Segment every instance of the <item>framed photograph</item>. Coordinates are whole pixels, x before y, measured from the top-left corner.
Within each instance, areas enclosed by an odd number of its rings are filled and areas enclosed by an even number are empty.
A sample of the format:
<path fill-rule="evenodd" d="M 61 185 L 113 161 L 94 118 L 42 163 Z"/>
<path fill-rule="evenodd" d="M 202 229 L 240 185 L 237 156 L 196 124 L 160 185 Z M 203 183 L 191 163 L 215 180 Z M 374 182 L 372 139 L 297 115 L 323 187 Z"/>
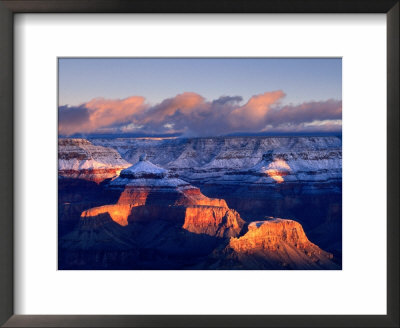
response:
<path fill-rule="evenodd" d="M 399 204 L 399 1 L 282 1 L 211 3 L 116 1 L 0 1 L 2 144 L 1 170 L 0 271 L 0 323 L 6 327 L 191 326 L 276 327 L 327 326 L 399 327 Z"/>

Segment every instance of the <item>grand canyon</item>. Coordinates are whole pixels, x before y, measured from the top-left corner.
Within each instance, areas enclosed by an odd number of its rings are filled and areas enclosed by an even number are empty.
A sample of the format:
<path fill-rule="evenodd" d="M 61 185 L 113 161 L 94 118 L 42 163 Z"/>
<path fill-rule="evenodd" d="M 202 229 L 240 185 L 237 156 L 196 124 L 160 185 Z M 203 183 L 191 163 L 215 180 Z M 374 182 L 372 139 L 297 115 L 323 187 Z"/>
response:
<path fill-rule="evenodd" d="M 58 270 L 342 270 L 342 63 L 341 58 L 100 58 L 79 58 L 59 57 L 58 65 Z"/>
<path fill-rule="evenodd" d="M 67 138 L 58 138 L 58 265 L 60 270 L 92 269 L 97 270 L 119 269 L 124 270 L 177 270 L 261 270 L 341 270 L 342 264 L 342 136 L 245 136 L 203 137 Z"/>

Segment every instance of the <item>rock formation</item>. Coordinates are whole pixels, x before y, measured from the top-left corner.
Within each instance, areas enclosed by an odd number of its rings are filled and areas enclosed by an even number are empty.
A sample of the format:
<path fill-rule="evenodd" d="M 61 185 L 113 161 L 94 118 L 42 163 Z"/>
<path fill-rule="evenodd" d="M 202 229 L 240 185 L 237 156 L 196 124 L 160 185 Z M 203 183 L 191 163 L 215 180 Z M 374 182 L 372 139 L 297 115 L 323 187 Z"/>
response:
<path fill-rule="evenodd" d="M 197 234 L 205 234 L 217 237 L 225 238 L 239 235 L 244 224 L 244 222 L 236 211 L 226 207 L 222 207 L 202 205 L 198 205 L 196 206 L 187 206 L 185 212 L 185 220 L 182 227 L 187 230 Z"/>
<path fill-rule="evenodd" d="M 116 177 L 121 170 L 132 165 L 122 159 L 119 153 L 113 149 L 100 146 L 96 146 L 84 139 L 59 139 L 58 146 L 58 159 L 59 175 L 63 177 L 82 179 L 99 183 L 106 179 Z"/>
<path fill-rule="evenodd" d="M 198 234 L 206 234 L 211 236 L 224 238 L 238 235 L 243 227 L 244 222 L 236 211 L 229 209 L 224 199 L 212 199 L 203 195 L 199 189 L 182 180 L 177 178 L 166 170 L 146 160 L 146 157 L 141 157 L 139 161 L 134 165 L 121 171 L 119 177 L 109 183 L 110 189 L 119 189 L 121 194 L 116 204 L 97 207 L 84 211 L 81 216 L 84 220 L 106 213 L 117 223 L 123 226 L 139 221 L 143 222 L 163 220 L 177 224 L 187 231 Z"/>
<path fill-rule="evenodd" d="M 59 139 L 59 232 L 59 248 L 60 268 L 105 269 L 109 268 L 132 269 L 341 269 L 341 139 L 334 137 L 314 138 L 223 137 L 217 138 L 171 139 L 93 139 L 92 143 L 82 139 Z M 263 219 L 266 215 L 297 218 L 303 223 L 284 219 Z M 330 251 L 335 250 L 334 256 L 320 248 Z M 133 161 L 133 165 L 124 160 Z"/>
<path fill-rule="evenodd" d="M 225 200 L 230 207 L 236 210 L 249 221 L 258 219 L 268 215 L 279 217 L 292 217 L 302 222 L 307 235 L 319 245 L 339 256 L 341 252 L 342 226 L 342 137 L 331 136 L 305 137 L 270 137 L 266 136 L 250 137 L 179 138 L 138 138 L 92 139 L 93 144 L 111 147 L 119 151 L 125 160 L 135 163 L 142 152 L 146 152 L 150 161 L 167 169 L 189 183 L 201 189 L 203 193 L 211 197 Z M 312 213 L 306 210 L 313 207 Z"/>
<path fill-rule="evenodd" d="M 317 246 L 309 241 L 302 227 L 298 222 L 291 220 L 274 218 L 264 221 L 259 221 L 253 222 L 248 225 L 248 230 L 243 236 L 236 238 L 231 238 L 229 243 L 224 251 L 227 260 L 233 261 L 233 267 L 239 268 L 256 269 L 264 268 L 277 269 L 339 269 L 339 266 L 332 261 L 333 255 L 322 250 Z"/>
<path fill-rule="evenodd" d="M 119 151 L 124 159 L 133 163 L 137 161 L 142 152 L 146 152 L 149 160 L 174 172 L 187 181 L 194 182 L 199 180 L 203 184 L 209 183 L 216 184 L 232 183 L 239 184 L 258 183 L 273 184 L 280 181 L 281 172 L 288 173 L 289 177 L 284 181 L 324 182 L 328 180 L 341 180 L 342 154 L 340 137 L 328 136 L 330 137 L 228 137 L 159 139 L 161 138 L 91 139 L 94 144 L 110 147 Z M 260 181 L 260 177 L 249 181 L 246 172 L 252 168 L 257 169 L 256 165 L 265 166 L 266 170 L 270 170 L 270 178 L 264 179 Z M 278 174 L 274 176 L 274 169 L 278 170 Z M 252 173 L 258 173 L 255 169 Z"/>

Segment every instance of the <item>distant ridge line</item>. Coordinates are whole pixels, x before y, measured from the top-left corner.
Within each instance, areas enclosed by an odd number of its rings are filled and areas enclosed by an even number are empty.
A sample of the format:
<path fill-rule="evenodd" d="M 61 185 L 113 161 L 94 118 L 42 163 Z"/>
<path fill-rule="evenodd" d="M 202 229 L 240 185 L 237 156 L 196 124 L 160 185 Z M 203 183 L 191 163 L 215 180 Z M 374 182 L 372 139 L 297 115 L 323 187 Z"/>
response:
<path fill-rule="evenodd" d="M 275 133 L 253 134 L 244 133 L 242 134 L 232 134 L 220 136 L 186 136 L 179 134 L 171 134 L 167 135 L 163 134 L 157 135 L 127 134 L 76 134 L 68 136 L 66 135 L 59 135 L 59 138 L 69 138 L 73 139 L 77 138 L 90 139 L 115 139 L 122 138 L 120 139 L 135 138 L 171 138 L 190 139 L 231 138 L 282 138 L 305 137 L 337 137 L 342 138 L 342 132 L 336 133 L 290 133 L 292 134 L 284 133 Z"/>

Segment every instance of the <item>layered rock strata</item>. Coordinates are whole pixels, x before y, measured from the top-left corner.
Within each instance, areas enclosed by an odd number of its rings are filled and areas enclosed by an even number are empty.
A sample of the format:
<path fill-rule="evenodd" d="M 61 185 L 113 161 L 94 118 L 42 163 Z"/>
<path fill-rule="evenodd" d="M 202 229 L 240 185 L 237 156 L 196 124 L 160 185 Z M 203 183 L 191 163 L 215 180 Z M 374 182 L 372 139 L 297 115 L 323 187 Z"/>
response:
<path fill-rule="evenodd" d="M 216 184 L 247 184 L 272 184 L 282 182 L 281 176 L 286 182 L 308 182 L 312 183 L 341 180 L 342 156 L 342 143 L 340 137 L 329 136 L 331 137 L 230 137 L 161 139 L 157 138 L 142 138 L 92 139 L 93 143 L 113 148 L 119 151 L 124 159 L 132 163 L 136 162 L 142 152 L 146 152 L 153 163 L 163 166 L 176 173 L 187 181 Z M 249 181 L 247 175 L 253 173 L 257 177 L 257 168 L 265 167 L 265 171 L 270 170 L 267 174 Z M 287 180 L 283 175 L 288 175 Z"/>
<path fill-rule="evenodd" d="M 226 258 L 235 262 L 234 266 L 239 268 L 258 269 L 262 268 L 285 269 L 339 269 L 339 266 L 332 261 L 333 255 L 320 249 L 318 246 L 309 241 L 301 225 L 297 221 L 275 218 L 264 221 L 259 221 L 253 222 L 248 225 L 248 231 L 243 235 L 237 238 L 231 238 L 227 246 L 224 251 Z"/>
<path fill-rule="evenodd" d="M 120 176 L 109 183 L 109 188 L 121 190 L 120 198 L 116 204 L 101 206 L 84 211 L 81 216 L 84 220 L 106 213 L 116 222 L 123 226 L 139 221 L 164 220 L 177 224 L 187 231 L 198 234 L 205 234 L 218 237 L 229 237 L 238 235 L 245 223 L 237 212 L 229 208 L 224 200 L 208 198 L 197 188 L 171 174 L 166 170 L 149 162 L 144 156 L 134 165 L 121 171 Z"/>
<path fill-rule="evenodd" d="M 339 269 L 331 254 L 322 250 L 308 239 L 300 223 L 292 220 L 278 219 L 268 219 L 246 223 L 235 210 L 229 208 L 224 199 L 210 198 L 204 195 L 200 189 L 177 177 L 176 172 L 165 169 L 148 161 L 146 156 L 141 156 L 136 164 L 122 170 L 117 177 L 102 185 L 119 198 L 116 203 L 90 208 L 82 212 L 78 227 L 73 231 L 62 237 L 60 241 L 61 258 L 67 268 L 106 268 L 111 267 L 149 269 L 175 268 L 198 269 Z M 292 172 L 289 159 L 266 153 L 260 162 L 248 170 L 250 175 L 271 179 L 273 183 L 280 185 L 286 180 L 278 181 L 280 177 L 285 180 Z"/>
<path fill-rule="evenodd" d="M 96 146 L 87 140 L 83 139 L 59 139 L 58 146 L 58 160 L 59 176 L 78 179 L 82 179 L 99 183 L 110 178 L 116 177 L 122 169 L 129 167 L 131 164 L 121 158 L 120 154 L 114 149 L 101 146 Z"/>

